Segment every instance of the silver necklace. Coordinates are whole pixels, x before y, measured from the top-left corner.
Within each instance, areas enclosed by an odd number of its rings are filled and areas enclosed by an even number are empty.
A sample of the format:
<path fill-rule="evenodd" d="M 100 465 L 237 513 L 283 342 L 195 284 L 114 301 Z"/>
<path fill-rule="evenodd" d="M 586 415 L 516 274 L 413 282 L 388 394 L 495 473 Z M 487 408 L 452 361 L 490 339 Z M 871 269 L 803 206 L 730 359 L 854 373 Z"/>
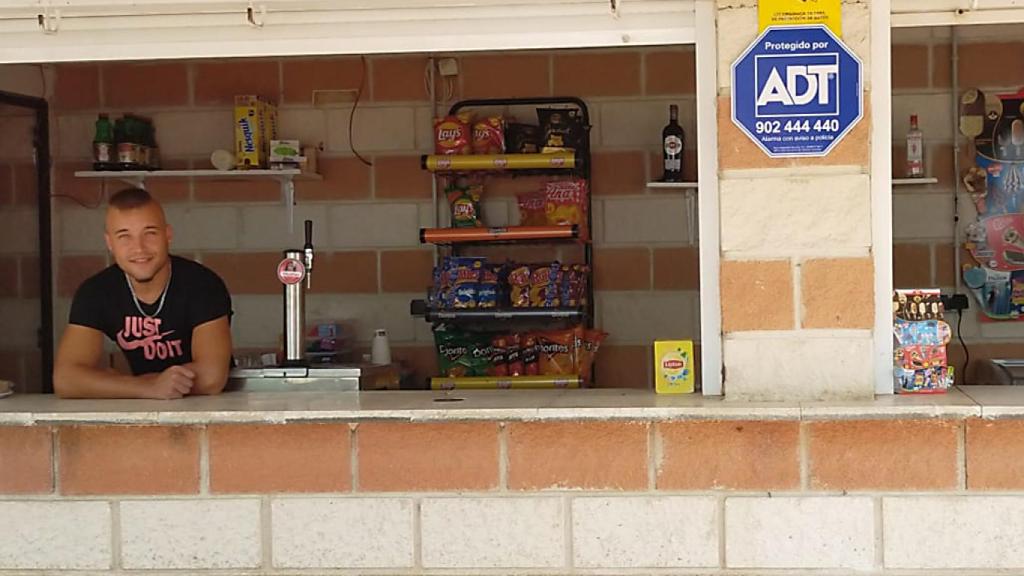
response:
<path fill-rule="evenodd" d="M 151 315 L 144 312 L 135 292 L 129 276 L 125 272 L 125 277 L 134 303 L 140 314 L 149 319 L 153 319 L 159 315 L 163 307 L 171 279 L 173 268 L 169 268 L 169 272 L 167 281 L 164 287 L 159 300 L 157 310 Z"/>

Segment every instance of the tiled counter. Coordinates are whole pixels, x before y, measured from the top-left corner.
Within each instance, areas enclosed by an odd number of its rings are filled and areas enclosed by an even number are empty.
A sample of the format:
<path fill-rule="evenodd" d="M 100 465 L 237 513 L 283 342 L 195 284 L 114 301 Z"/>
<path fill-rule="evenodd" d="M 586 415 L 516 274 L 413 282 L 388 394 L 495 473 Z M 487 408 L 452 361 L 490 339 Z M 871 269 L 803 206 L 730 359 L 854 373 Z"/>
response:
<path fill-rule="evenodd" d="M 882 397 L 868 402 L 748 404 L 694 396 L 668 397 L 628 390 L 243 394 L 170 401 L 72 401 L 22 395 L 0 401 L 0 518 L 8 529 L 0 540 L 0 574 L 30 570 L 116 572 L 177 569 L 220 574 L 264 573 L 537 574 L 761 573 L 765 570 L 804 570 L 808 573 L 984 574 L 1024 569 L 1024 388 L 971 387 L 940 396 Z"/>

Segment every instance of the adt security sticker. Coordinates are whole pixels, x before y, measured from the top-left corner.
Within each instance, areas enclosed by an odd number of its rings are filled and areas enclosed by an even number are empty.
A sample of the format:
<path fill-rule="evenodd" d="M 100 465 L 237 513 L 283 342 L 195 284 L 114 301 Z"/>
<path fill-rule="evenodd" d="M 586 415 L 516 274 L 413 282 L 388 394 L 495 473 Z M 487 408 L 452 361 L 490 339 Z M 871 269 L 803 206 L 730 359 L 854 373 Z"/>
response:
<path fill-rule="evenodd" d="M 862 65 L 858 58 L 824 25 L 768 28 L 732 65 L 732 119 L 769 157 L 824 157 L 863 116 Z"/>

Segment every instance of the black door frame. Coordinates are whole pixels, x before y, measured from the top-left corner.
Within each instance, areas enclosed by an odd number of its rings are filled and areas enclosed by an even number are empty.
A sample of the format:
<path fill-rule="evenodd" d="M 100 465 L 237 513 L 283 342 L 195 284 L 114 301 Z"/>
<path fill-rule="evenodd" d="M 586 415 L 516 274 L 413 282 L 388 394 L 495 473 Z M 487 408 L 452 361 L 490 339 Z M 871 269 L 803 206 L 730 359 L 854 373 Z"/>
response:
<path fill-rule="evenodd" d="M 7 92 L 0 90 L 0 103 L 34 110 L 36 120 L 33 141 L 35 165 L 37 178 L 39 263 L 40 315 L 41 323 L 37 337 L 37 344 L 41 351 L 42 389 L 43 393 L 53 393 L 52 375 L 54 358 L 52 261 L 50 190 L 50 171 L 51 163 L 49 133 L 49 107 L 46 99 Z"/>

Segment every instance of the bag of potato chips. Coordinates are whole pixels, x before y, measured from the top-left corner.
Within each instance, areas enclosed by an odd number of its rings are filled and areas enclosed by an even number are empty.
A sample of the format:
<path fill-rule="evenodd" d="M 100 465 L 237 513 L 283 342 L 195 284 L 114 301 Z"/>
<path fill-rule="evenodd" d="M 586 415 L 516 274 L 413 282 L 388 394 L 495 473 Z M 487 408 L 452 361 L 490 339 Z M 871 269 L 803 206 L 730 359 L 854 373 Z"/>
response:
<path fill-rule="evenodd" d="M 589 239 L 587 224 L 588 220 L 587 211 L 587 197 L 588 193 L 586 181 L 581 179 L 574 179 L 561 181 L 553 181 L 546 183 L 544 191 L 545 215 L 546 225 L 579 225 L 579 237 L 585 240 Z"/>

